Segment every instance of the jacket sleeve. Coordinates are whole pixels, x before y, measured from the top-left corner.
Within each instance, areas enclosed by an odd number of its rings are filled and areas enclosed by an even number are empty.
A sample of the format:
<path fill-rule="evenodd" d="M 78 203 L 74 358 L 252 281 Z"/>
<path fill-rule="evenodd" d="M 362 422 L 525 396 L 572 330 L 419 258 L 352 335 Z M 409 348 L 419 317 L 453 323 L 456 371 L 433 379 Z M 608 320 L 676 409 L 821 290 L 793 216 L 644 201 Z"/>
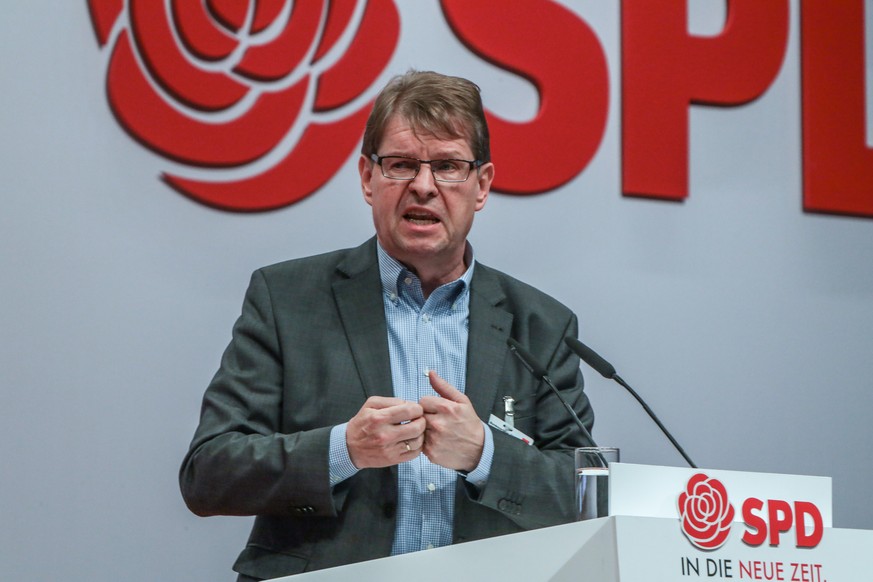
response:
<path fill-rule="evenodd" d="M 336 515 L 328 474 L 328 453 L 330 426 L 283 433 L 282 414 L 285 393 L 282 349 L 269 288 L 263 273 L 258 271 L 253 274 L 244 302 L 241 315 L 235 324 L 231 341 L 223 355 L 219 369 L 206 391 L 203 399 L 199 425 L 180 470 L 180 486 L 183 497 L 189 508 L 198 515 L 276 515 L 299 516 Z"/>

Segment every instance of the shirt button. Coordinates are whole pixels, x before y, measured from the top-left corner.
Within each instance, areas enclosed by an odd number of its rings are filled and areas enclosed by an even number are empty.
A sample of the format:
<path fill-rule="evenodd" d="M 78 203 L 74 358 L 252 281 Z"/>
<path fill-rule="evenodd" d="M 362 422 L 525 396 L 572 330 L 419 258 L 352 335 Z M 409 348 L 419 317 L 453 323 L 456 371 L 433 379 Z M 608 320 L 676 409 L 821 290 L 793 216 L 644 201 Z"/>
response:
<path fill-rule="evenodd" d="M 432 543 L 428 543 L 425 548 L 429 550 L 434 548 L 434 545 Z"/>
<path fill-rule="evenodd" d="M 434 483 L 428 483 L 427 486 L 426 486 L 429 492 L 434 492 L 436 489 L 436 487 Z"/>
<path fill-rule="evenodd" d="M 413 280 L 409 277 L 407 277 L 404 279 L 404 283 L 407 285 L 411 285 L 412 281 Z"/>

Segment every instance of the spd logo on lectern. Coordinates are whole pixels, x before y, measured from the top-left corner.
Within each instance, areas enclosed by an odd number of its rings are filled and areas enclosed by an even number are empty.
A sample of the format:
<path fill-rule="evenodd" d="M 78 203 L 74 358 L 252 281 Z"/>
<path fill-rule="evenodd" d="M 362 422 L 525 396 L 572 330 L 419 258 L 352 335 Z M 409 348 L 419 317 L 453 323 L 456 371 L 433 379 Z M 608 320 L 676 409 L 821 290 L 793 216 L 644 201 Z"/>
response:
<path fill-rule="evenodd" d="M 815 504 L 807 501 L 790 501 L 775 499 L 764 500 L 751 496 L 741 504 L 742 520 L 746 528 L 741 539 L 746 545 L 756 547 L 768 542 L 771 547 L 780 546 L 782 534 L 789 533 L 793 528 L 795 546 L 799 548 L 812 548 L 820 543 L 824 530 L 821 512 Z M 681 529 L 683 533 L 693 545 L 702 550 L 715 550 L 724 545 L 729 537 L 735 516 L 734 506 L 729 502 L 727 490 L 723 483 L 702 473 L 697 473 L 688 480 L 685 490 L 679 496 L 678 501 Z"/>

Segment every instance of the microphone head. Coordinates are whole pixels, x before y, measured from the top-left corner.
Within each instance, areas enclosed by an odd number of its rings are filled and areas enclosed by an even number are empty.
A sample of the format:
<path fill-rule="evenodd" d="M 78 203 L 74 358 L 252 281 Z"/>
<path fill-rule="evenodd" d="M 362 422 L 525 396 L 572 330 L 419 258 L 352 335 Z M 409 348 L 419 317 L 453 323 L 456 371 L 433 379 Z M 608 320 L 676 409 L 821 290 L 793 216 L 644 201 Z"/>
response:
<path fill-rule="evenodd" d="M 509 338 L 506 343 L 514 353 L 537 379 L 541 380 L 547 375 L 547 371 L 539 364 L 531 353 L 527 350 L 517 341 L 513 338 Z"/>
<path fill-rule="evenodd" d="M 565 342 L 568 346 L 574 352 L 591 367 L 607 379 L 613 379 L 616 375 L 616 370 L 612 365 L 583 343 L 574 337 L 565 337 Z"/>

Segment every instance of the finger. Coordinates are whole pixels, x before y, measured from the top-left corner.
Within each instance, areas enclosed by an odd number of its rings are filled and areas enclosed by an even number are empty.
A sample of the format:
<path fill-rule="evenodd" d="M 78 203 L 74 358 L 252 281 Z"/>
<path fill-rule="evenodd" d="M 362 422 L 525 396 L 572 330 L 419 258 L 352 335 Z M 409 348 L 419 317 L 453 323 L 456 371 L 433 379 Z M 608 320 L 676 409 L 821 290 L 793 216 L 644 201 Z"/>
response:
<path fill-rule="evenodd" d="M 434 371 L 430 370 L 428 374 L 428 378 L 433 389 L 442 397 L 455 402 L 467 402 L 467 397 L 448 382 L 442 378 Z"/>
<path fill-rule="evenodd" d="M 379 410 L 401 405 L 407 403 L 408 401 L 401 399 L 392 397 L 372 396 L 366 400 L 363 408 L 367 408 Z"/>
<path fill-rule="evenodd" d="M 379 420 L 384 423 L 396 425 L 414 420 L 420 418 L 424 412 L 421 405 L 415 402 L 399 401 L 402 403 L 378 410 L 376 414 Z"/>
<path fill-rule="evenodd" d="M 408 453 L 413 453 L 417 454 L 421 452 L 425 442 L 424 433 L 415 437 L 401 440 L 397 443 L 400 447 L 402 449 L 401 454 Z"/>
<path fill-rule="evenodd" d="M 445 398 L 443 398 L 436 396 L 423 396 L 419 402 L 425 414 L 436 414 L 442 412 L 446 412 L 450 406 L 454 405 L 454 403 Z"/>
<path fill-rule="evenodd" d="M 415 439 L 422 436 L 426 429 L 426 421 L 424 417 L 420 417 L 412 421 L 392 427 L 392 434 L 398 441 Z"/>
<path fill-rule="evenodd" d="M 398 404 L 383 409 L 369 408 L 366 403 L 350 421 L 348 429 L 357 441 L 366 436 L 371 440 L 371 444 L 384 446 L 395 442 L 400 439 L 395 438 L 395 430 L 417 419 L 422 419 L 423 410 L 419 404 L 400 400 Z M 417 424 L 401 433 L 414 436 L 421 424 Z M 377 405 L 382 403 L 376 401 Z"/>

